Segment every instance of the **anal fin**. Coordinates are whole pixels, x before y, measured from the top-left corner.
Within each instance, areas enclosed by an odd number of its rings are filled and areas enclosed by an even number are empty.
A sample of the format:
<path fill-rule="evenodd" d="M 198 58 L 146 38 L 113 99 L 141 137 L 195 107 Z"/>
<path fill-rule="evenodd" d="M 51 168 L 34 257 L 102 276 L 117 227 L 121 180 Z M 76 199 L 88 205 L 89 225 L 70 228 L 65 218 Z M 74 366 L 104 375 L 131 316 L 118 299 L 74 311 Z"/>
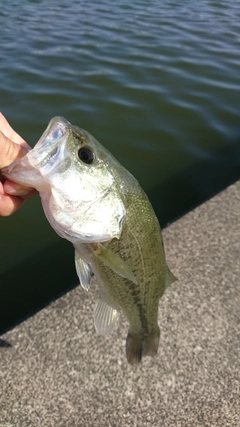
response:
<path fill-rule="evenodd" d="M 97 303 L 97 305 L 94 312 L 94 325 L 96 330 L 98 334 L 102 335 L 106 335 L 111 333 L 118 322 L 120 314 L 117 310 L 113 308 L 106 303 L 100 298 Z"/>

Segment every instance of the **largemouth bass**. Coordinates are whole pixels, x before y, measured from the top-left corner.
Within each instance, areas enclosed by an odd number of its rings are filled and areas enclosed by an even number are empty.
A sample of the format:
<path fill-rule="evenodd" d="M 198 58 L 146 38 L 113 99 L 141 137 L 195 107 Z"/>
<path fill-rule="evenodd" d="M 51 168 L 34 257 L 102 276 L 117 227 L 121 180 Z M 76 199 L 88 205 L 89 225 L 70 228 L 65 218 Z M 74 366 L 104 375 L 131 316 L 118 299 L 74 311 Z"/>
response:
<path fill-rule="evenodd" d="M 94 314 L 94 322 L 97 333 L 105 335 L 112 332 L 119 319 L 120 311 L 127 317 L 130 326 L 126 342 L 126 355 L 129 363 L 138 363 L 144 355 L 154 356 L 158 350 L 160 332 L 158 324 L 158 310 L 159 300 L 168 285 L 175 280 L 166 263 L 160 227 L 152 207 L 146 195 L 134 177 L 88 132 L 71 124 L 61 116 L 52 119 L 36 146 L 23 157 L 2 170 L 2 174 L 12 181 L 35 188 L 39 191 L 46 216 L 51 225 L 60 236 L 70 241 L 74 245 L 76 270 L 82 287 L 88 291 L 94 274 L 99 288 L 99 297 Z"/>

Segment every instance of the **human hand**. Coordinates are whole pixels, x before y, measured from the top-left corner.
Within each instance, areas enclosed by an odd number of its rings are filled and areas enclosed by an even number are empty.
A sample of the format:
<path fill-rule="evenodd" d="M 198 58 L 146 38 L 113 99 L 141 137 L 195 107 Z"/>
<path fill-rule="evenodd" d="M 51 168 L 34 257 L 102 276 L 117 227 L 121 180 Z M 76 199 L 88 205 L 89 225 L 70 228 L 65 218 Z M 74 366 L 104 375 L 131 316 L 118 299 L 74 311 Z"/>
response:
<path fill-rule="evenodd" d="M 23 157 L 31 148 L 12 128 L 1 112 L 0 114 L 0 169 L 8 165 L 19 158 Z M 0 174 L 0 216 L 7 216 L 12 214 L 21 207 L 26 200 L 36 194 L 36 190 L 32 188 L 23 186 L 6 179 Z"/>

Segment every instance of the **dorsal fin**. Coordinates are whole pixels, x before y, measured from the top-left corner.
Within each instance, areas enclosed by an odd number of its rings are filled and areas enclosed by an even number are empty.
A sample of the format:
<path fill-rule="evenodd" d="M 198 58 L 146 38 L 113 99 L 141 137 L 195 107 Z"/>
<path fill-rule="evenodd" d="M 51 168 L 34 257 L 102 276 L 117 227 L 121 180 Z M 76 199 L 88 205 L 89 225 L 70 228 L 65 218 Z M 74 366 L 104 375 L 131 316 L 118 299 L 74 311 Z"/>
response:
<path fill-rule="evenodd" d="M 171 284 L 177 280 L 178 280 L 174 275 L 169 269 L 167 266 L 166 278 L 165 285 L 165 289 L 169 287 Z"/>

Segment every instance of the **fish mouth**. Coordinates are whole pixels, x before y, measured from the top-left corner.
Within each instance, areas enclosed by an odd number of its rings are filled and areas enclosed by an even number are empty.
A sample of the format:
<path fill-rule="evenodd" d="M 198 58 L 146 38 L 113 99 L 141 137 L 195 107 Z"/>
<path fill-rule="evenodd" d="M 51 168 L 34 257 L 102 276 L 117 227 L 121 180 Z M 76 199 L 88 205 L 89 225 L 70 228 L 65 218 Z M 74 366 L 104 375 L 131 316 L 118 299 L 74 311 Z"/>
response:
<path fill-rule="evenodd" d="M 59 141 L 64 135 L 68 129 L 72 128 L 72 126 L 70 122 L 65 119 L 65 118 L 60 116 L 56 116 L 50 120 L 50 122 L 37 143 L 34 148 L 38 149 L 39 147 L 43 147 L 45 148 Z"/>
<path fill-rule="evenodd" d="M 33 167 L 41 169 L 48 165 L 49 172 L 52 171 L 54 165 L 58 157 L 64 158 L 64 145 L 66 144 L 61 144 L 61 141 L 72 126 L 65 118 L 61 117 L 54 117 L 49 123 L 46 129 L 33 149 L 27 154 L 29 161 Z"/>
<path fill-rule="evenodd" d="M 38 171 L 34 171 L 32 166 L 29 161 L 26 154 L 25 156 L 20 159 L 19 159 L 7 166 L 1 169 L 1 173 L 3 177 L 19 184 L 36 188 L 35 184 L 36 176 L 36 172 Z"/>
<path fill-rule="evenodd" d="M 61 144 L 61 140 L 72 126 L 67 120 L 62 117 L 55 117 L 50 122 L 43 134 L 33 149 L 28 152 L 25 156 L 17 160 L 1 170 L 1 174 L 7 179 L 25 186 L 29 186 L 35 188 L 39 191 L 46 187 L 46 175 L 52 172 L 59 163 L 64 159 L 65 151 L 65 144 Z"/>

